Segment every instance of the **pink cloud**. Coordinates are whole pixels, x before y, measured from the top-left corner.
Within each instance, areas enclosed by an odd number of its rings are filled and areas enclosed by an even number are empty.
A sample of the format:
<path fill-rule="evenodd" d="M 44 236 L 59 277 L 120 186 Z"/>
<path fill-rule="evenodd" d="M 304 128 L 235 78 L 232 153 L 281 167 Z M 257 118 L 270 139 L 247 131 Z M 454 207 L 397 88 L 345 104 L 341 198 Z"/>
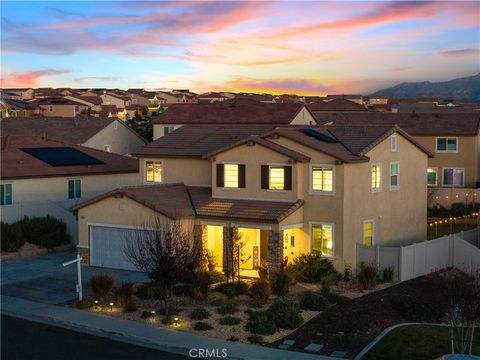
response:
<path fill-rule="evenodd" d="M 261 79 L 249 78 L 236 78 L 225 83 L 225 86 L 232 91 L 249 91 L 260 92 L 283 93 L 312 94 L 325 94 L 332 90 L 332 88 L 314 80 L 309 80 L 298 78 Z"/>
<path fill-rule="evenodd" d="M 43 70 L 29 71 L 12 71 L 4 77 L 0 77 L 0 82 L 2 87 L 36 87 L 40 78 L 59 75 L 69 73 L 70 73 L 74 70 L 63 69 L 65 70 L 48 69 Z"/>
<path fill-rule="evenodd" d="M 470 49 L 465 49 L 449 50 L 440 52 L 440 55 L 447 57 L 455 57 L 472 56 L 476 56 L 480 55 L 480 49 L 474 49 L 468 48 Z"/>

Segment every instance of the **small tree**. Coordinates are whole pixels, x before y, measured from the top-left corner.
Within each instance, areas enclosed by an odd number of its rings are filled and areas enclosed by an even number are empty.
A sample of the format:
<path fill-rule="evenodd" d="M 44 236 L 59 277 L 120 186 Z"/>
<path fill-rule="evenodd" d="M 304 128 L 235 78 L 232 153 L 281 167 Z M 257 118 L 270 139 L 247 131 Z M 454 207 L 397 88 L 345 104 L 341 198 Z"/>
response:
<path fill-rule="evenodd" d="M 448 314 L 448 318 L 451 329 L 451 339 L 452 353 L 471 354 L 473 342 L 475 327 L 480 324 L 480 274 L 477 270 L 476 278 L 472 281 L 466 281 L 458 276 L 451 282 L 450 291 L 450 299 L 451 305 Z"/>
<path fill-rule="evenodd" d="M 167 305 L 173 296 L 173 290 L 176 284 L 186 280 L 200 264 L 201 260 L 201 253 L 199 244 L 195 244 L 192 225 L 189 221 L 173 220 L 166 221 L 159 218 L 155 218 L 152 224 L 144 224 L 132 233 L 135 241 L 127 241 L 124 252 L 135 267 L 146 274 L 149 278 L 163 290 L 164 309 L 167 315 L 169 310 Z"/>
<path fill-rule="evenodd" d="M 231 278 L 232 282 L 235 282 L 235 280 L 240 281 L 240 274 L 241 268 L 244 264 L 250 260 L 251 255 L 244 253 L 249 241 L 248 237 L 244 237 L 243 233 L 239 232 L 238 228 L 235 227 L 231 229 L 231 241 L 229 241 L 227 247 L 227 251 L 231 253 L 227 256 L 227 260 L 232 263 L 227 263 L 227 272 L 226 274 L 227 278 Z"/>

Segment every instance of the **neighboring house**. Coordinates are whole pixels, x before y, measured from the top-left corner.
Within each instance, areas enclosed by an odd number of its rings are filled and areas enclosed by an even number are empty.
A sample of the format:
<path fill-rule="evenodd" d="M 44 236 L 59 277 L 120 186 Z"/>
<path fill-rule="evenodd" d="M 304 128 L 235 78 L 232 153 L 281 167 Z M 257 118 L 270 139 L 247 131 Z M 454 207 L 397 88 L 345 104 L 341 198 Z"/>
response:
<path fill-rule="evenodd" d="M 135 152 L 145 145 L 147 141 L 121 121 L 115 118 L 59 118 L 37 117 L 6 119 L 0 123 L 2 136 L 7 135 L 46 135 L 49 139 L 53 139 L 69 143 L 106 151 L 119 154 L 130 154 Z"/>
<path fill-rule="evenodd" d="M 308 106 L 314 115 L 326 113 L 336 113 L 338 112 L 343 113 L 347 113 L 368 112 L 369 111 L 365 106 L 349 100 L 339 98 L 331 100 L 309 103 Z"/>
<path fill-rule="evenodd" d="M 97 116 L 102 117 L 115 117 L 115 119 L 118 115 L 119 111 L 115 105 L 110 105 L 102 104 L 101 109 L 100 111 L 96 113 Z"/>
<path fill-rule="evenodd" d="M 75 220 L 67 210 L 75 204 L 115 188 L 138 183 L 138 159 L 49 139 L 45 136 L 31 135 L 8 135 L 1 138 L 1 203 L 2 221 L 11 222 L 19 220 L 25 216 L 43 216 L 50 215 L 64 220 L 67 224 L 70 234 L 75 237 Z"/>
<path fill-rule="evenodd" d="M 143 89 L 128 89 L 127 91 L 129 94 L 132 100 L 132 105 L 137 105 L 145 107 L 150 105 L 150 99 L 153 99 L 155 96 L 155 92 L 150 92 L 146 91 Z"/>
<path fill-rule="evenodd" d="M 81 103 L 85 105 L 90 109 L 94 111 L 100 111 L 101 109 L 102 103 L 102 99 L 98 96 L 89 96 L 79 95 L 73 94 L 75 95 L 68 95 L 64 98 L 68 99 Z"/>
<path fill-rule="evenodd" d="M 197 103 L 198 101 L 197 97 L 198 95 L 191 93 L 187 90 L 183 91 L 178 90 L 170 92 L 165 92 L 161 91 L 156 94 L 157 98 L 160 98 L 165 100 L 165 104 L 167 105 L 174 104 L 188 104 Z"/>
<path fill-rule="evenodd" d="M 34 89 L 32 88 L 4 88 L 6 89 L 2 89 L 2 93 L 5 92 L 17 95 L 21 99 L 26 100 L 30 100 L 34 98 Z"/>
<path fill-rule="evenodd" d="M 130 106 L 132 101 L 130 95 L 124 95 L 111 92 L 106 92 L 100 95 L 100 96 L 102 100 L 102 104 L 107 105 L 115 105 L 115 106 L 119 111 L 124 109 L 125 107 Z"/>
<path fill-rule="evenodd" d="M 205 250 L 212 250 L 220 268 L 227 266 L 223 259 L 232 229 L 237 227 L 246 245 L 245 254 L 248 261 L 242 265 L 242 275 L 256 276 L 261 261 L 267 261 L 271 270 L 278 269 L 300 254 L 318 251 L 333 261 L 339 271 L 347 264 L 356 269 L 356 244 L 395 246 L 424 240 L 426 236 L 427 214 L 426 209 L 427 191 L 425 174 L 430 153 L 398 126 L 363 126 L 332 131 L 325 127 L 315 126 L 223 125 L 188 125 L 148 145 L 138 152 L 144 186 L 121 188 L 73 207 L 79 219 L 79 240 L 82 254 L 91 265 L 118 268 L 132 268 L 122 251 L 126 242 L 136 241 L 135 230 L 149 225 L 154 217 L 194 219 L 194 235 Z"/>
<path fill-rule="evenodd" d="M 33 103 L 26 102 L 22 100 L 9 99 L 5 99 L 1 98 L 0 101 L 0 119 L 8 118 L 9 117 L 30 116 L 36 114 L 40 114 L 41 110 L 37 104 Z"/>
<path fill-rule="evenodd" d="M 470 193 L 464 189 L 474 189 L 480 187 L 480 139 L 479 135 L 480 115 L 470 114 L 384 114 L 372 113 L 367 115 L 359 114 L 339 114 L 335 116 L 317 116 L 317 120 L 323 124 L 327 124 L 331 127 L 349 127 L 347 126 L 396 124 L 404 129 L 435 156 L 429 160 L 427 174 L 429 187 L 436 190 L 437 195 L 432 199 L 442 204 L 449 204 L 453 202 L 465 202 L 465 194 Z"/>
<path fill-rule="evenodd" d="M 198 96 L 198 99 L 199 103 L 210 103 L 219 102 L 227 100 L 231 98 L 221 93 L 213 92 L 209 92 Z"/>
<path fill-rule="evenodd" d="M 364 104 L 363 97 L 362 95 L 347 95 L 339 94 L 337 95 L 328 95 L 323 99 L 327 101 L 328 101 L 336 99 L 345 99 L 359 104 L 362 105 Z"/>
<path fill-rule="evenodd" d="M 157 139 L 185 125 L 192 124 L 217 125 L 218 124 L 248 124 L 309 125 L 317 123 L 309 108 L 302 103 L 263 103 L 253 100 L 240 100 L 235 99 L 214 103 L 200 104 L 171 105 L 165 112 L 152 119 L 153 129 L 153 140 Z"/>
<path fill-rule="evenodd" d="M 44 98 L 38 101 L 38 105 L 41 109 L 43 116 L 50 117 L 74 117 L 78 115 L 83 112 L 88 112 L 89 106 L 83 103 L 69 99 L 61 97 L 47 97 L 49 98 Z"/>

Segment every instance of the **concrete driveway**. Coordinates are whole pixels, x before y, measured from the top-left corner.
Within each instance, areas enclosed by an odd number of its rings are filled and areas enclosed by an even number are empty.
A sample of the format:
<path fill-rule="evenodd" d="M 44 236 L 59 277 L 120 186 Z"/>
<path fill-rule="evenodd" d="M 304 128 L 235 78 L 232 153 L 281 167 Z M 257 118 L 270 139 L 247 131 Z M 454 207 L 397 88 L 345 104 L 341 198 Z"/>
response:
<path fill-rule="evenodd" d="M 75 264 L 63 268 L 62 263 L 74 259 L 77 254 L 70 252 L 64 252 L 32 258 L 2 262 L 1 267 L 1 291 L 2 295 L 48 304 L 60 304 L 74 299 L 78 296 L 76 292 L 77 273 Z M 117 283 L 128 282 L 145 282 L 149 280 L 144 274 L 137 272 L 91 267 L 82 267 L 83 289 L 84 294 L 88 295 L 89 291 L 89 281 L 92 276 L 96 274 L 105 273 L 111 274 Z"/>

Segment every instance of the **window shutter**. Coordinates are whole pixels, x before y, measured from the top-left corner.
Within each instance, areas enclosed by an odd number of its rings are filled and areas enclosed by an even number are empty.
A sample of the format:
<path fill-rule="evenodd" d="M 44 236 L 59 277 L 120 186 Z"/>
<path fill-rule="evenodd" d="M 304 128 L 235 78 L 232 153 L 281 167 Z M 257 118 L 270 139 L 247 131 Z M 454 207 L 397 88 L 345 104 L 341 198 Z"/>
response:
<path fill-rule="evenodd" d="M 224 187 L 224 165 L 222 164 L 218 164 L 216 165 L 217 177 L 217 187 Z"/>
<path fill-rule="evenodd" d="M 290 166 L 284 166 L 284 190 L 292 190 L 292 167 Z"/>
<path fill-rule="evenodd" d="M 262 165 L 261 168 L 261 189 L 268 189 L 269 187 L 269 166 L 267 165 Z"/>
<path fill-rule="evenodd" d="M 10 184 L 5 184 L 5 201 L 4 199 L 5 205 L 13 204 L 12 203 L 12 185 Z M 3 196 L 2 197 L 3 199 Z"/>
<path fill-rule="evenodd" d="M 239 164 L 238 167 L 238 184 L 239 188 L 245 188 L 246 186 L 246 168 L 245 164 Z"/>
<path fill-rule="evenodd" d="M 81 180 L 75 180 L 75 197 L 77 198 L 81 198 Z"/>
<path fill-rule="evenodd" d="M 68 183 L 68 197 L 69 199 L 73 199 L 74 197 L 74 182 L 73 180 L 69 180 Z"/>
<path fill-rule="evenodd" d="M 0 198 L 1 202 L 1 205 L 5 205 L 5 196 L 4 192 L 5 193 L 4 189 L 5 185 L 2 184 L 0 187 L 1 193 L 1 200 Z"/>

